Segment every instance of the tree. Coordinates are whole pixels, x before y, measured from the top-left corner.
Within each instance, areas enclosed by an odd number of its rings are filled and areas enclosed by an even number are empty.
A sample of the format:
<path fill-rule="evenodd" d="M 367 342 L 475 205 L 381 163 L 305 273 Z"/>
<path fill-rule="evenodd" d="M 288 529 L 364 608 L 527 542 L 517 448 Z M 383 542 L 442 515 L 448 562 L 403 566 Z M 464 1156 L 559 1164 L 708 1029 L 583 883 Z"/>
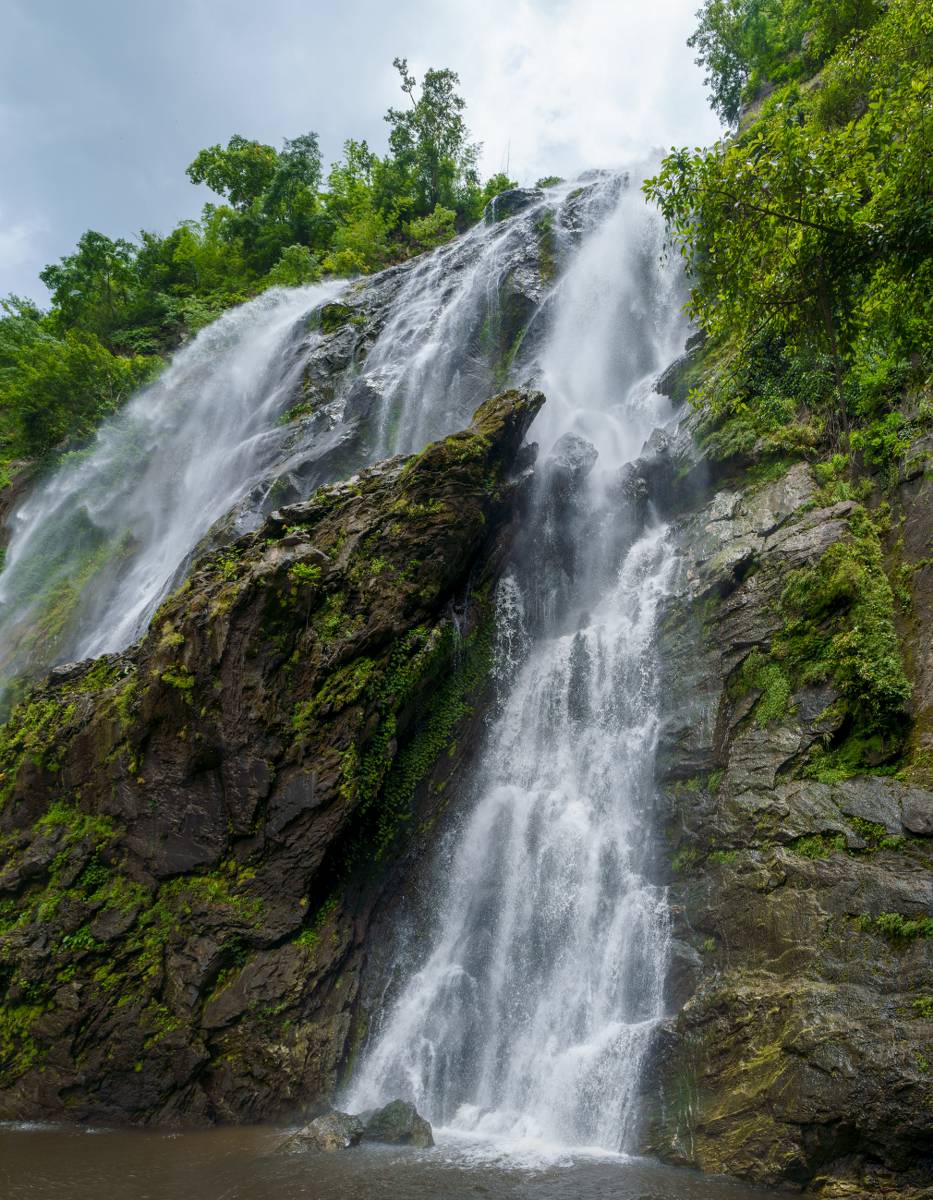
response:
<path fill-rule="evenodd" d="M 320 277 L 321 269 L 320 264 L 308 247 L 296 244 L 285 248 L 277 261 L 266 277 L 266 282 L 271 285 L 286 286 L 293 287 L 313 282 Z"/>
<path fill-rule="evenodd" d="M 0 478 L 5 474 L 5 463 L 16 456 L 36 456 L 47 452 L 68 437 L 90 434 L 104 414 L 112 410 L 132 391 L 151 375 L 156 360 L 139 356 L 127 357 L 112 355 L 93 333 L 67 330 L 59 338 L 50 321 L 30 302 L 11 297 L 0 303 L 0 449 Z"/>
<path fill-rule="evenodd" d="M 135 281 L 135 247 L 124 238 L 112 239 L 96 231 L 89 230 L 81 236 L 75 253 L 63 257 L 58 264 L 47 266 L 39 275 L 52 294 L 53 307 L 63 326 L 78 326 L 95 332 L 106 340 L 108 335 L 120 323 L 121 313 L 129 301 Z"/>
<path fill-rule="evenodd" d="M 811 410 L 821 401 L 827 430 L 838 437 L 856 421 L 880 421 L 879 439 L 892 431 L 891 410 L 912 378 L 916 386 L 931 366 L 929 279 L 933 206 L 930 186 L 933 12 L 908 0 L 894 0 L 880 21 L 874 4 L 847 5 L 848 17 L 819 27 L 831 37 L 861 10 L 869 27 L 843 41 L 823 68 L 819 89 L 788 84 L 772 93 L 748 129 L 704 151 L 675 150 L 667 156 L 658 175 L 644 184 L 647 195 L 659 205 L 692 280 L 690 311 L 720 347 L 729 344 L 734 360 L 780 363 L 813 364 L 807 383 L 797 379 L 798 394 Z M 721 391 L 728 401 L 757 405 L 775 380 L 763 366 L 751 392 Z M 802 7 L 796 0 L 773 0 L 769 16 L 793 27 Z M 748 61 L 757 71 L 768 59 Z M 832 386 L 825 388 L 827 362 Z"/>
<path fill-rule="evenodd" d="M 471 195 L 479 186 L 476 167 L 480 146 L 469 142 L 469 133 L 462 115 L 466 103 L 456 90 L 460 77 L 450 69 L 430 69 L 425 73 L 418 96 L 416 78 L 409 73 L 407 59 L 396 58 L 392 63 L 400 74 L 402 90 L 410 102 L 410 109 L 389 108 L 385 118 L 391 127 L 389 143 L 400 179 L 409 185 L 413 198 L 413 216 L 426 217 L 439 205 L 462 212 L 468 207 Z"/>
<path fill-rule="evenodd" d="M 279 156 L 273 147 L 247 139 L 237 134 L 231 137 L 225 148 L 217 144 L 200 151 L 186 169 L 189 179 L 196 184 L 205 183 L 211 190 L 227 199 L 233 208 L 243 211 L 266 192 L 275 177 Z"/>

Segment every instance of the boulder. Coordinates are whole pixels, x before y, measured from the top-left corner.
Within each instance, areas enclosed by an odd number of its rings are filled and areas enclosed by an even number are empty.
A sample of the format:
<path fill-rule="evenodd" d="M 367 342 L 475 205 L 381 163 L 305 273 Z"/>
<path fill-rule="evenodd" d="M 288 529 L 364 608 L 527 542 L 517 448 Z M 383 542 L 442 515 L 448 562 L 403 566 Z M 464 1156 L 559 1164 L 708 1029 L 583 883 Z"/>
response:
<path fill-rule="evenodd" d="M 558 439 L 545 465 L 548 475 L 555 480 L 562 489 L 573 490 L 590 474 L 598 457 L 598 451 L 588 440 L 574 433 L 567 433 Z"/>
<path fill-rule="evenodd" d="M 919 789 L 910 789 L 902 799 L 902 820 L 904 828 L 909 832 L 917 835 L 928 836 L 933 835 L 933 794 Z"/>
<path fill-rule="evenodd" d="M 358 1145 L 363 1135 L 363 1124 L 359 1117 L 336 1110 L 332 1110 L 316 1118 L 292 1135 L 285 1144 L 288 1148 L 329 1152 L 345 1149 Z"/>
<path fill-rule="evenodd" d="M 417 1111 L 412 1104 L 397 1098 L 383 1107 L 360 1114 L 360 1119 L 365 1123 L 362 1135 L 364 1141 L 412 1146 L 418 1148 L 428 1148 L 434 1145 L 431 1126 Z"/>

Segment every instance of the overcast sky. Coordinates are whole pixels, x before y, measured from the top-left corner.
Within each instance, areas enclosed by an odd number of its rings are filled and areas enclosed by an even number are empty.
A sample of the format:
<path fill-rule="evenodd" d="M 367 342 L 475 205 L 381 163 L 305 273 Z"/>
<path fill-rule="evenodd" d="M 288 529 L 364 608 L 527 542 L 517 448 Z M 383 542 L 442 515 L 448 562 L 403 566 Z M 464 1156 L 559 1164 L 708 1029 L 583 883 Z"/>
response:
<path fill-rule="evenodd" d="M 506 168 L 520 181 L 631 161 L 658 146 L 708 144 L 719 131 L 685 40 L 694 27 L 694 0 L 0 0 L 0 295 L 12 292 L 47 299 L 36 272 L 70 250 L 85 228 L 128 237 L 141 228 L 165 232 L 180 218 L 197 216 L 208 192 L 190 185 L 183 171 L 199 149 L 238 133 L 274 144 L 312 129 L 319 133 L 326 163 L 338 156 L 344 137 L 367 138 L 373 148 L 385 149 L 385 108 L 401 101 L 391 59 L 402 54 L 418 76 L 427 67 L 449 66 L 460 73 L 471 133 L 484 144 L 484 174 Z"/>

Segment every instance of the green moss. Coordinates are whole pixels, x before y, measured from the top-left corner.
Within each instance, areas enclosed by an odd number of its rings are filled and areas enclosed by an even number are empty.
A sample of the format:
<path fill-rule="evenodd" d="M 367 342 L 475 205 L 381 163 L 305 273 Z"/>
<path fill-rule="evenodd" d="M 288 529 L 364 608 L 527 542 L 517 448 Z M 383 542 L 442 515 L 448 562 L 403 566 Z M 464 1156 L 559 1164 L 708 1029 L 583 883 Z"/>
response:
<path fill-rule="evenodd" d="M 295 563 L 289 570 L 288 574 L 291 581 L 300 586 L 311 586 L 319 583 L 321 576 L 321 567 L 315 564 Z"/>
<path fill-rule="evenodd" d="M 198 875 L 184 875 L 163 885 L 159 894 L 161 899 L 171 904 L 174 910 L 184 917 L 190 916 L 194 906 L 222 907 L 231 910 L 248 925 L 258 924 L 264 910 L 263 900 L 236 889 L 236 883 L 224 872 L 219 870 Z"/>
<path fill-rule="evenodd" d="M 331 302 L 326 304 L 320 309 L 318 326 L 323 334 L 329 335 L 349 324 L 362 324 L 365 320 L 365 315 L 344 304 L 337 302 Z"/>
<path fill-rule="evenodd" d="M 181 666 L 176 669 L 169 669 L 162 673 L 161 680 L 168 685 L 189 695 L 195 686 L 195 678 L 185 666 Z"/>
<path fill-rule="evenodd" d="M 554 213 L 549 209 L 544 209 L 536 220 L 534 226 L 538 241 L 538 267 L 542 280 L 549 282 L 555 278 L 557 271 L 557 241 L 554 226 Z"/>
<path fill-rule="evenodd" d="M 311 619 L 311 624 L 320 640 L 325 643 L 341 640 L 351 635 L 360 622 L 360 618 L 351 618 L 345 613 L 346 597 L 338 592 L 328 596 L 324 603 Z"/>
<path fill-rule="evenodd" d="M 88 838 L 98 847 L 109 843 L 116 835 L 116 830 L 110 817 L 86 812 L 65 801 L 56 801 L 36 823 L 34 827 L 37 832 L 46 833 L 62 828 L 65 832 L 65 845 L 70 845 Z"/>
<path fill-rule="evenodd" d="M 847 818 L 859 837 L 866 842 L 868 851 L 884 849 L 900 849 L 904 844 L 906 839 L 900 835 L 890 835 L 884 825 L 879 823 L 870 821 L 856 816 Z"/>
<path fill-rule="evenodd" d="M 76 693 L 84 693 L 100 691 L 113 687 L 124 677 L 124 673 L 120 666 L 105 658 L 101 658 L 93 666 L 75 680 L 67 682 L 62 687 L 63 692 Z"/>
<path fill-rule="evenodd" d="M 933 937 L 933 917 L 907 917 L 897 913 L 885 912 L 874 918 L 865 915 L 855 918 L 855 925 L 864 932 L 877 932 L 896 945 L 903 945 L 920 938 Z"/>
<path fill-rule="evenodd" d="M 891 587 L 885 575 L 877 533 L 864 510 L 856 510 L 850 519 L 850 537 L 829 547 L 815 566 L 792 572 L 781 596 L 786 625 L 773 643 L 772 652 L 802 684 L 832 681 L 844 700 L 853 730 L 858 734 L 886 736 L 900 741 L 904 732 L 905 710 L 912 691 L 904 671 L 894 620 L 894 605 Z"/>
<path fill-rule="evenodd" d="M 317 911 L 312 922 L 295 937 L 294 944 L 308 950 L 312 950 L 318 945 L 323 927 L 332 913 L 336 911 L 338 904 L 338 897 L 334 895 L 326 900 Z"/>
<path fill-rule="evenodd" d="M 671 859 L 671 867 L 674 872 L 680 874 L 685 873 L 696 864 L 699 856 L 698 851 L 692 847 L 687 847 L 676 852 Z"/>
<path fill-rule="evenodd" d="M 380 809 L 379 827 L 376 842 L 376 858 L 381 857 L 392 843 L 399 824 L 407 820 L 417 787 L 425 780 L 449 743 L 456 725 L 471 712 L 475 696 L 487 678 L 492 664 L 493 625 L 491 619 L 480 627 L 462 647 L 460 655 L 454 659 L 452 672 L 432 698 L 426 716 L 393 761 L 385 787 Z"/>
<path fill-rule="evenodd" d="M 709 862 L 717 864 L 733 864 L 738 858 L 740 853 L 736 850 L 718 850 L 710 853 L 708 857 Z"/>
<path fill-rule="evenodd" d="M 451 624 L 428 633 L 419 627 L 400 639 L 390 655 L 386 670 L 373 677 L 367 692 L 381 720 L 363 746 L 352 745 L 343 753 L 341 795 L 359 807 L 359 829 L 346 853 L 348 867 L 382 859 L 409 818 L 415 793 L 450 743 L 453 729 L 470 712 L 476 695 L 488 675 L 492 662 L 493 617 L 489 612 L 470 636 L 461 642 Z M 423 715 L 393 758 L 392 751 L 397 735 L 399 714 L 411 707 L 419 693 L 437 681 L 428 704 L 424 704 Z"/>
<path fill-rule="evenodd" d="M 11 793 L 21 766 L 27 760 L 39 767 L 54 768 L 55 764 L 52 752 L 59 732 L 75 713 L 75 705 L 65 697 L 44 697 L 40 695 L 32 699 L 28 698 L 15 707 L 0 732 L 0 806 Z"/>
<path fill-rule="evenodd" d="M 336 713 L 358 700 L 372 679 L 376 664 L 371 658 L 361 657 L 337 670 L 321 688 L 313 699 L 296 704 L 292 718 L 292 726 L 296 733 L 302 733 L 308 728 L 316 715 L 320 713 Z"/>
<path fill-rule="evenodd" d="M 0 1077 L 8 1084 L 38 1063 L 41 1056 L 40 1046 L 32 1035 L 32 1028 L 45 1011 L 40 1005 L 0 1005 Z"/>
<path fill-rule="evenodd" d="M 929 995 L 918 997 L 912 1001 L 912 1007 L 916 1016 L 923 1019 L 933 1019 L 933 996 Z"/>
<path fill-rule="evenodd" d="M 800 837 L 793 840 L 787 844 L 787 848 L 798 855 L 812 860 L 828 858 L 832 853 L 843 851 L 846 845 L 844 834 L 819 834 Z"/>
<path fill-rule="evenodd" d="M 757 690 L 760 694 L 753 711 L 756 723 L 760 728 L 784 718 L 789 713 L 792 688 L 791 682 L 778 662 L 765 657 L 756 647 L 746 658 L 742 664 L 733 688 L 738 695 Z"/>

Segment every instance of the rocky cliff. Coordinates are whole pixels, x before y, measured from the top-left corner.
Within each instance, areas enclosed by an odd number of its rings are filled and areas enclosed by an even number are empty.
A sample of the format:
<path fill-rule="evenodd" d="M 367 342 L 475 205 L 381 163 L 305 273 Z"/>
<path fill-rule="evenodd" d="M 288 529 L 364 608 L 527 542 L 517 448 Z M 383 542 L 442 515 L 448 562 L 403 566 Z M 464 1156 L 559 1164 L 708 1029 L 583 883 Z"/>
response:
<path fill-rule="evenodd" d="M 826 467 L 748 464 L 709 475 L 684 434 L 659 444 L 641 471 L 666 477 L 682 571 L 660 632 L 668 720 L 661 757 L 676 943 L 671 982 L 672 1006 L 678 1014 L 664 1030 L 645 1148 L 675 1162 L 835 1196 L 930 1195 L 933 1104 L 933 796 L 930 791 L 931 659 L 930 484 L 926 448 L 919 444 L 894 488 L 833 483 Z"/>
<path fill-rule="evenodd" d="M 208 556 L 158 612 L 144 640 L 126 654 L 59 668 L 15 709 L 0 739 L 0 1118 L 114 1119 L 141 1122 L 252 1120 L 314 1108 L 332 1090 L 365 1029 L 357 997 L 361 963 L 405 866 L 444 806 L 447 782 L 458 768 L 491 662 L 493 629 L 490 592 L 533 456 L 518 450 L 543 398 L 536 392 L 508 392 L 482 406 L 469 429 L 430 445 L 418 456 L 391 460 L 270 516 L 260 529 Z"/>

